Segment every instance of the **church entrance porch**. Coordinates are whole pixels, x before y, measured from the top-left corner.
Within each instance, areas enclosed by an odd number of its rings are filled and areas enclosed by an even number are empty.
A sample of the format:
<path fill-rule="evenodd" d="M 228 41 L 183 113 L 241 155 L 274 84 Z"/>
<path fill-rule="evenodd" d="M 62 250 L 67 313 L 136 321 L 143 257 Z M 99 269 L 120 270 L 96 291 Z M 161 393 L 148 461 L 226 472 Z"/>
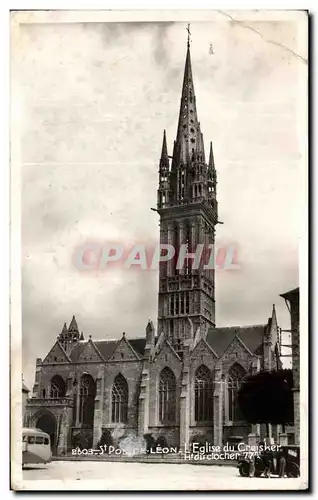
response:
<path fill-rule="evenodd" d="M 65 455 L 67 451 L 67 447 L 69 428 L 71 422 L 73 402 L 72 398 L 62 397 L 64 398 L 36 398 L 34 397 L 27 400 L 24 423 L 25 427 L 38 428 L 49 434 L 51 439 L 52 454 L 55 456 Z"/>
<path fill-rule="evenodd" d="M 50 435 L 52 454 L 56 456 L 57 442 L 57 422 L 55 417 L 51 412 L 47 411 L 46 410 L 43 414 L 36 419 L 35 427 L 42 430 L 43 431 Z"/>

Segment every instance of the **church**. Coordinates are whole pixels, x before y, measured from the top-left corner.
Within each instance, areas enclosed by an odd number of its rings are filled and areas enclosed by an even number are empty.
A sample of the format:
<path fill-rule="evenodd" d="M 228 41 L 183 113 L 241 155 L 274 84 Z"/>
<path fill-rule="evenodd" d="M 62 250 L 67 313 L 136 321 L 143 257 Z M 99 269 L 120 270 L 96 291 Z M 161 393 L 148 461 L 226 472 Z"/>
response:
<path fill-rule="evenodd" d="M 171 244 L 177 249 L 186 244 L 189 252 L 181 269 L 176 258 L 160 263 L 159 278 L 157 329 L 149 319 L 142 336 L 134 339 L 124 333 L 117 340 L 100 340 L 85 336 L 80 329 L 75 316 L 63 328 L 46 357 L 36 361 L 36 371 L 32 397 L 27 400 L 24 418 L 24 426 L 40 428 L 51 435 L 53 454 L 57 456 L 68 455 L 74 447 L 90 448 L 112 443 L 120 446 L 120 438 L 127 436 L 150 436 L 153 442 L 181 448 L 195 442 L 208 442 L 220 446 L 234 436 L 246 437 L 257 430 L 243 420 L 237 401 L 237 393 L 244 375 L 258 371 L 275 369 L 277 365 L 278 326 L 274 307 L 262 325 L 217 327 L 215 316 L 215 270 L 204 265 L 204 259 L 195 267 L 190 254 L 199 246 L 213 248 L 218 221 L 217 178 L 212 143 L 206 160 L 202 133 L 198 118 L 190 52 L 190 42 L 188 37 L 187 49 L 176 138 L 171 157 L 168 153 L 166 135 L 164 131 L 159 170 L 157 210 L 160 220 L 160 244 Z"/>

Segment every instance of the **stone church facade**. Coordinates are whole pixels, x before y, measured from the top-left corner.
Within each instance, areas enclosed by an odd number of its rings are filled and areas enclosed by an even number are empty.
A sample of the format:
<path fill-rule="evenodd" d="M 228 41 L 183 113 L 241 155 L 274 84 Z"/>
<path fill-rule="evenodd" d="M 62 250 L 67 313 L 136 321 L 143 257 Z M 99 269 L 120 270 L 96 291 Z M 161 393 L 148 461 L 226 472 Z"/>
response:
<path fill-rule="evenodd" d="M 203 441 L 221 445 L 232 436 L 246 436 L 255 430 L 242 419 L 237 402 L 237 393 L 244 375 L 262 370 L 275 369 L 278 335 L 278 328 L 274 306 L 270 318 L 260 325 L 225 327 L 217 327 L 215 320 L 215 274 L 213 266 L 207 266 L 210 256 L 205 250 L 213 249 L 218 221 L 217 190 L 217 179 L 212 146 L 206 163 L 203 138 L 198 119 L 191 64 L 190 47 L 188 42 L 177 133 L 172 155 L 168 155 L 167 141 L 164 133 L 160 162 L 157 212 L 160 218 L 160 243 L 172 245 L 177 251 L 174 258 L 160 264 L 157 333 L 150 319 L 142 337 L 132 338 L 124 334 L 116 340 L 85 339 L 74 316 L 69 325 L 65 324 L 51 350 L 43 360 L 37 358 L 35 382 L 32 397 L 27 401 L 24 420 L 25 426 L 41 428 L 51 434 L 55 455 L 67 454 L 78 444 L 84 447 L 96 447 L 100 444 L 115 443 L 126 435 L 151 436 L 155 441 L 182 448 L 187 443 Z M 194 254 L 198 248 L 202 248 L 202 256 L 196 266 Z"/>

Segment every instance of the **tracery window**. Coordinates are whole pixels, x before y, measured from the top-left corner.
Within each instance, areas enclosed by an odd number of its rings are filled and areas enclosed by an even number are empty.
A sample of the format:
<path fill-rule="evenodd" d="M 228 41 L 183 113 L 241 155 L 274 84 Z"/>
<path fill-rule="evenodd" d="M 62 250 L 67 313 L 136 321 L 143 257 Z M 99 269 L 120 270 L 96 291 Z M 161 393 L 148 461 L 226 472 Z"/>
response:
<path fill-rule="evenodd" d="M 202 365 L 196 370 L 195 377 L 195 418 L 196 422 L 200 422 L 211 421 L 213 418 L 213 381 L 211 372 L 206 366 Z"/>
<path fill-rule="evenodd" d="M 94 414 L 94 410 L 96 390 L 96 385 L 94 380 L 91 375 L 85 374 L 80 378 L 79 393 L 79 422 L 82 427 L 89 428 L 93 428 Z"/>
<path fill-rule="evenodd" d="M 56 375 L 51 379 L 50 390 L 50 397 L 53 398 L 57 398 L 64 397 L 66 388 L 65 387 L 65 383 L 62 377 L 58 375 Z"/>
<path fill-rule="evenodd" d="M 126 423 L 128 416 L 128 385 L 126 379 L 120 374 L 115 377 L 112 389 L 112 422 L 117 423 Z"/>
<path fill-rule="evenodd" d="M 167 367 L 162 370 L 160 375 L 159 386 L 159 423 L 174 423 L 176 418 L 176 379 L 171 369 Z"/>
<path fill-rule="evenodd" d="M 246 374 L 244 368 L 240 364 L 236 363 L 230 368 L 228 373 L 227 382 L 228 416 L 228 420 L 233 421 L 242 420 L 243 417 L 238 404 L 238 392 L 242 382 L 242 380 Z"/>

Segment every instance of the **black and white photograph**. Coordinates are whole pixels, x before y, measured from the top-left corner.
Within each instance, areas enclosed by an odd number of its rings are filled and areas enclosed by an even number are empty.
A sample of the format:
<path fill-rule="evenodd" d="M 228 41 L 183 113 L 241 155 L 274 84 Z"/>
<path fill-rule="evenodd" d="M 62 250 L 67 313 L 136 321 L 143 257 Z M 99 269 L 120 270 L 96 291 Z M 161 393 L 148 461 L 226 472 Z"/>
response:
<path fill-rule="evenodd" d="M 11 327 L 11 486 L 12 490 L 189 491 L 244 490 L 306 490 L 308 486 L 308 274 L 307 266 L 308 143 L 308 12 L 299 10 L 83 11 L 24 11 L 11 12 Z"/>

